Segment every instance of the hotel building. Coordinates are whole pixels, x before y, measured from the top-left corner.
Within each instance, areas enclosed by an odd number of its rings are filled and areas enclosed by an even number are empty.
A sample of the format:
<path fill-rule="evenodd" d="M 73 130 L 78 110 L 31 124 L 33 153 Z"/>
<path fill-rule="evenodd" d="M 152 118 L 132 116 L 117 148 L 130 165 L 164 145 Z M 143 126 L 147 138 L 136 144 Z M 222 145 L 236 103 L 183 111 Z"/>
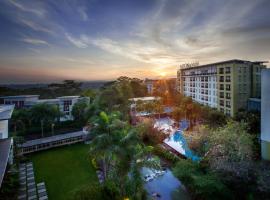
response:
<path fill-rule="evenodd" d="M 192 99 L 204 105 L 207 105 L 225 113 L 225 114 L 233 117 L 239 109 L 247 109 L 248 98 L 260 98 L 261 90 L 261 70 L 267 67 L 262 64 L 266 62 L 255 62 L 240 60 L 229 60 L 225 61 L 203 65 L 182 65 L 177 73 L 177 90 L 184 95 L 192 97 Z"/>

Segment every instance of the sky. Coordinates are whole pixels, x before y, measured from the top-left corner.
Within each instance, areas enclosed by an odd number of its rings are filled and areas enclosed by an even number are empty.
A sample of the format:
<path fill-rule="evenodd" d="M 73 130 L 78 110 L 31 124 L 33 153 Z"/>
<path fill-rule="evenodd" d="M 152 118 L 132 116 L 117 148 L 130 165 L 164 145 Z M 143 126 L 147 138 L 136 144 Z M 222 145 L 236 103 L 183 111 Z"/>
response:
<path fill-rule="evenodd" d="M 203 64 L 231 59 L 241 59 L 253 61 L 270 61 L 270 0 L 264 0 L 116 0 L 0 0 L 0 83 L 42 83 L 60 81 L 66 79 L 71 79 L 83 81 L 100 80 L 112 80 L 120 76 L 144 78 L 175 77 L 180 64 L 195 62 Z"/>

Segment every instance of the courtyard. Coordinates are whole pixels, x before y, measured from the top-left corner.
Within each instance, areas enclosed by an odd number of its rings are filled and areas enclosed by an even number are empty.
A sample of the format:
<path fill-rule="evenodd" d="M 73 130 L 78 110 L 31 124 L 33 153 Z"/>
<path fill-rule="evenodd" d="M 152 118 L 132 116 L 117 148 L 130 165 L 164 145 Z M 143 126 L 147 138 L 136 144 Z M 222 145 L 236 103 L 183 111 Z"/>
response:
<path fill-rule="evenodd" d="M 89 158 L 88 153 L 89 145 L 83 144 L 77 144 L 69 146 L 63 147 L 40 152 L 33 154 L 28 158 L 33 162 L 36 179 L 37 182 L 45 182 L 47 189 L 49 199 L 54 200 L 64 200 L 69 199 L 73 191 L 81 187 L 95 183 L 98 181 L 96 173 L 94 168 Z"/>

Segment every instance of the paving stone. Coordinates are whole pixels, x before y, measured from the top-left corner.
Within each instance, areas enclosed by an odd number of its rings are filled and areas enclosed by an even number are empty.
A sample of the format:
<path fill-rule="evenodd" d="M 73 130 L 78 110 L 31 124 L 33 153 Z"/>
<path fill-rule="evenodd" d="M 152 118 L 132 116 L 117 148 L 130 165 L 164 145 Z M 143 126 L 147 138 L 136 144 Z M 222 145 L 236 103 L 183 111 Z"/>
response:
<path fill-rule="evenodd" d="M 31 177 L 27 178 L 27 182 L 28 181 L 34 180 L 34 177 Z"/>
<path fill-rule="evenodd" d="M 30 195 L 32 196 L 28 196 L 28 200 L 36 200 L 37 199 L 37 195 Z"/>
<path fill-rule="evenodd" d="M 35 185 L 35 183 L 31 183 L 27 185 L 28 187 L 28 189 L 36 188 Z"/>
<path fill-rule="evenodd" d="M 46 189 L 38 189 L 38 193 L 46 192 Z"/>
<path fill-rule="evenodd" d="M 22 191 L 26 191 L 26 186 L 20 186 L 19 189 L 20 193 Z"/>
<path fill-rule="evenodd" d="M 46 189 L 45 185 L 40 185 L 42 186 L 37 186 L 38 191 L 39 190 L 44 189 Z"/>
<path fill-rule="evenodd" d="M 26 194 L 22 194 L 24 195 L 19 195 L 18 198 L 18 200 L 22 200 L 26 199 Z"/>
<path fill-rule="evenodd" d="M 43 196 L 38 199 L 40 200 L 48 200 L 48 197 L 47 196 Z"/>
<path fill-rule="evenodd" d="M 40 192 L 42 193 L 38 193 L 39 198 L 40 197 L 47 196 L 47 192 Z"/>
<path fill-rule="evenodd" d="M 28 190 L 28 197 L 32 196 L 36 196 L 36 191 L 30 192 Z"/>
<path fill-rule="evenodd" d="M 43 182 L 41 182 L 37 184 L 37 186 L 41 186 L 44 185 L 45 187 L 45 183 Z"/>

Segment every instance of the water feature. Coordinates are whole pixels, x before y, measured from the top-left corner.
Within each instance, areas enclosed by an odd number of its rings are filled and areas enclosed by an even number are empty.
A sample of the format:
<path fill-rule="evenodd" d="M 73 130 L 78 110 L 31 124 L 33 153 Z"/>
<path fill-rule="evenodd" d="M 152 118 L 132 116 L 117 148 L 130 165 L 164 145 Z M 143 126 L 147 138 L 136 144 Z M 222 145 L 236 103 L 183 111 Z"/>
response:
<path fill-rule="evenodd" d="M 151 181 L 145 183 L 144 186 L 150 197 L 153 193 L 157 193 L 161 196 L 160 197 L 159 199 L 166 200 L 173 200 L 175 199 L 188 200 L 190 199 L 188 194 L 185 188 L 182 184 L 172 173 L 169 169 L 166 169 L 166 171 L 163 175 L 156 178 Z M 142 173 L 145 174 L 151 173 L 151 170 L 148 168 L 143 168 Z"/>

